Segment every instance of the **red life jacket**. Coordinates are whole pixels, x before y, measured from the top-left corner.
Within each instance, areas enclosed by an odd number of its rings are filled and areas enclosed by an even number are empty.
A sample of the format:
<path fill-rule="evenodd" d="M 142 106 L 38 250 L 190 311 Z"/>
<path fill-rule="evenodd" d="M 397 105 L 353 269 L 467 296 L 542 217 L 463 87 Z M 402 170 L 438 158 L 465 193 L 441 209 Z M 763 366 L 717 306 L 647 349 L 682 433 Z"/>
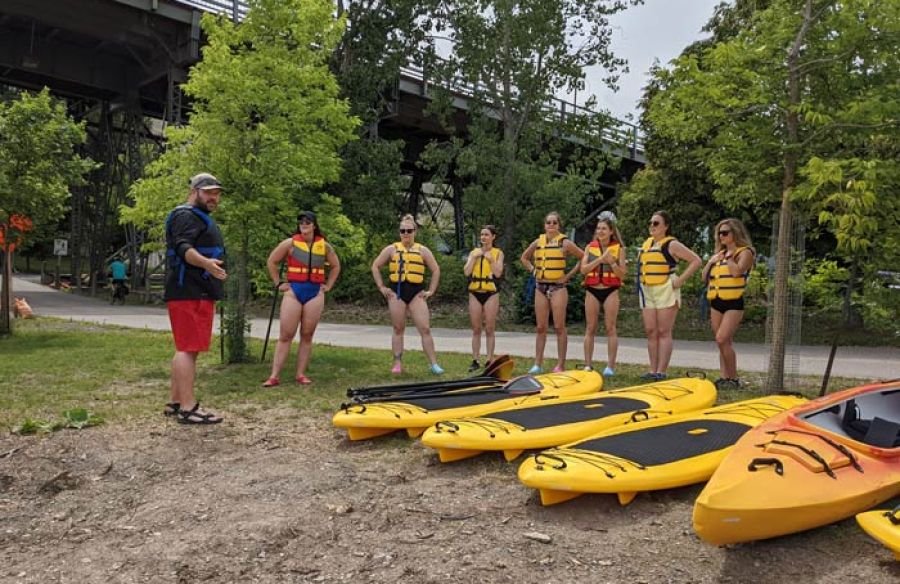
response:
<path fill-rule="evenodd" d="M 325 239 L 319 235 L 315 237 L 311 247 L 307 243 L 301 234 L 295 234 L 292 238 L 292 246 L 287 258 L 288 269 L 286 278 L 290 282 L 302 282 L 325 283 L 326 246 Z"/>
<path fill-rule="evenodd" d="M 622 283 L 621 279 L 613 272 L 612 267 L 605 264 L 600 264 L 597 268 L 586 275 L 584 282 L 585 286 L 593 287 L 600 285 L 607 287 L 620 287 Z M 585 251 L 589 256 L 589 261 L 594 261 L 602 256 L 608 249 L 614 257 L 618 258 L 621 246 L 616 242 L 611 242 L 605 250 L 597 240 L 592 240 L 588 245 Z"/>

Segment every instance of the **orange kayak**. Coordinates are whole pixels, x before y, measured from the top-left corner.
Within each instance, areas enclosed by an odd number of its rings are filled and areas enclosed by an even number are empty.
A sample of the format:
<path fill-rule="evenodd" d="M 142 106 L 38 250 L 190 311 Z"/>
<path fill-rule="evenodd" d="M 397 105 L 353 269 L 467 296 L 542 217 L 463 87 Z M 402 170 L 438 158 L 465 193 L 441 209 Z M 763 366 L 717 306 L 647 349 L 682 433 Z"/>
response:
<path fill-rule="evenodd" d="M 718 545 L 765 539 L 810 529 L 854 516 L 900 494 L 900 380 L 857 387 L 825 396 L 772 418 L 745 434 L 715 472 L 695 503 L 692 520 L 697 534 L 707 542 Z"/>

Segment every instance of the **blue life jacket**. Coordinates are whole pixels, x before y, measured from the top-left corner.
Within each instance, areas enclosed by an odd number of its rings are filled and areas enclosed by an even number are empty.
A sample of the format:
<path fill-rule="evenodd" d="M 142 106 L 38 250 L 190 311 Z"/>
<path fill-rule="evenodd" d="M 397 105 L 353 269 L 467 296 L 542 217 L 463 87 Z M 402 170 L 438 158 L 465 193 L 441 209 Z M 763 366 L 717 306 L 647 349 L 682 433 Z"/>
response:
<path fill-rule="evenodd" d="M 170 212 L 165 221 L 165 231 L 168 239 L 170 225 L 174 214 L 180 210 L 189 210 L 203 220 L 207 230 L 214 225 L 213 219 L 205 212 L 197 207 L 185 204 L 178 206 Z M 166 256 L 169 261 L 172 268 L 178 271 L 178 287 L 184 286 L 184 276 L 187 264 L 177 253 L 175 249 L 166 247 Z M 224 247 L 218 246 L 198 246 L 194 248 L 203 256 L 214 259 L 218 259 L 223 256 L 225 251 Z M 209 272 L 204 270 L 202 276 L 205 280 L 210 277 Z"/>

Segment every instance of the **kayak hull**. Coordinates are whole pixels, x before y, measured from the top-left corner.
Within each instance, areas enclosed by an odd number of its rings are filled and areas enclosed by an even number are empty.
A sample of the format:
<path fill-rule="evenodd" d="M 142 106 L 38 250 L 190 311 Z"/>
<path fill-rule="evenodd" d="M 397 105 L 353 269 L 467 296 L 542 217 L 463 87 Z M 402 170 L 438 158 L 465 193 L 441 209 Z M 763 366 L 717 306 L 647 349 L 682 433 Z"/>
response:
<path fill-rule="evenodd" d="M 738 442 L 713 475 L 695 503 L 692 520 L 697 534 L 708 543 L 722 545 L 771 538 L 821 526 L 853 516 L 900 494 L 900 446 L 875 446 L 852 435 L 851 431 L 857 421 L 871 418 L 870 427 L 900 422 L 900 385 L 887 383 L 864 386 L 828 395 L 775 417 L 751 430 Z"/>

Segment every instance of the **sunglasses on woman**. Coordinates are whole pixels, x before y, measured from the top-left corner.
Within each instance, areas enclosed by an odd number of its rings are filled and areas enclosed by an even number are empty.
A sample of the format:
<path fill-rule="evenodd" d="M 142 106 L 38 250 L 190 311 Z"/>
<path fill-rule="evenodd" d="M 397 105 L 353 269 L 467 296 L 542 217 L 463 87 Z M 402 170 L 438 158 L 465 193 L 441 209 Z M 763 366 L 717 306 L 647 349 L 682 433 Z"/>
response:
<path fill-rule="evenodd" d="M 731 231 L 729 230 L 721 230 L 719 231 L 718 232 L 718 236 L 722 237 L 723 236 L 727 236 L 731 234 Z"/>
<path fill-rule="evenodd" d="M 655 227 L 660 225 L 661 223 L 661 222 L 657 220 L 653 220 L 649 222 L 649 225 Z"/>
<path fill-rule="evenodd" d="M 411 234 L 415 232 L 415 228 L 400 228 L 399 231 L 400 234 Z"/>

